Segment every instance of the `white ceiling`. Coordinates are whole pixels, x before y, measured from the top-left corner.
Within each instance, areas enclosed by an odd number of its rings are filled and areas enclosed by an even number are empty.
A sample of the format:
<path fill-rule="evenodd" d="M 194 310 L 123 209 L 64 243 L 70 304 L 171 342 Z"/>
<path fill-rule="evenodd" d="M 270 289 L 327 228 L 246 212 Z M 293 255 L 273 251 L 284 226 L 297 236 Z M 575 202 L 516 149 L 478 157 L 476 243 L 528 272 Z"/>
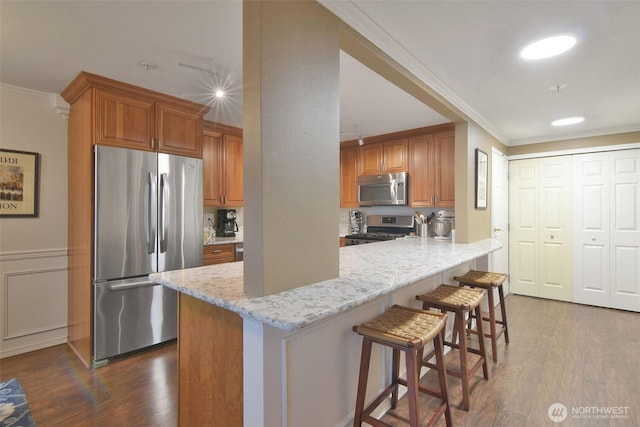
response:
<path fill-rule="evenodd" d="M 640 1 L 405 1 L 395 0 L 341 1 L 320 0 L 326 6 L 507 145 L 636 130 L 640 127 Z M 0 0 L 0 82 L 47 92 L 60 93 L 81 69 L 158 91 L 212 105 L 208 119 L 242 127 L 242 1 L 14 1 Z M 341 128 L 342 140 L 446 122 L 444 118 L 346 55 L 341 53 Z M 518 59 L 519 49 L 532 40 L 561 32 L 578 36 L 578 46 L 562 56 L 533 63 Z M 581 125 L 563 129 L 551 128 L 551 119 L 581 114 L 587 118 Z M 212 86 L 225 83 L 230 95 L 224 103 L 215 103 L 208 94 Z M 157 68 L 147 71 L 138 64 L 143 60 L 157 64 Z M 552 92 L 548 87 L 563 83 L 568 85 L 564 91 Z M 195 66 L 211 73 L 182 66 L 178 63 Z"/>

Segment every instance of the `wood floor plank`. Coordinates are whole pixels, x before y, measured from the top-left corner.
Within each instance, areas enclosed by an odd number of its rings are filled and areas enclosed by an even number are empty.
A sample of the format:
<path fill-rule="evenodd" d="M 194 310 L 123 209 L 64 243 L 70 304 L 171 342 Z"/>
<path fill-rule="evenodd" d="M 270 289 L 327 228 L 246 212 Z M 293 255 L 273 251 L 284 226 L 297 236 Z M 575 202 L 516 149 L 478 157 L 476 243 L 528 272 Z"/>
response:
<path fill-rule="evenodd" d="M 547 414 L 550 404 L 563 403 L 569 413 L 562 426 L 587 426 L 636 427 L 640 425 L 640 367 L 638 360 L 640 352 L 640 314 L 520 296 L 510 295 L 507 300 L 511 344 L 505 347 L 503 338 L 499 342 L 497 363 L 489 361 L 490 381 L 484 381 L 480 375 L 472 381 L 471 410 L 467 412 L 460 409 L 460 380 L 448 377 L 454 427 L 506 426 L 533 427 L 553 425 Z M 34 419 L 39 427 L 56 426 L 150 426 L 171 427 L 177 425 L 177 388 L 176 345 L 170 344 L 114 362 L 97 370 L 87 370 L 65 344 L 0 360 L 0 381 L 15 377 L 21 381 L 27 395 Z M 572 408 L 584 411 L 586 407 L 605 407 L 627 408 L 624 417 L 609 419 L 572 416 Z M 408 426 L 407 405 L 402 398 L 397 408 L 384 416 L 383 420 L 394 426 Z M 419 401 L 422 423 L 426 421 L 436 404 L 435 399 L 421 395 Z M 421 381 L 435 387 L 438 379 L 429 372 Z"/>
<path fill-rule="evenodd" d="M 489 363 L 490 381 L 478 381 L 471 394 L 471 411 L 465 412 L 456 405 L 460 398 L 460 382 L 449 376 L 449 390 L 453 403 L 452 414 L 454 426 L 532 426 L 554 425 L 548 415 L 549 405 L 561 402 L 567 409 L 567 416 L 562 426 L 588 426 L 637 427 L 640 423 L 640 364 L 638 360 L 640 349 L 640 318 L 640 314 L 522 296 L 510 295 L 506 301 L 509 320 L 510 343 L 507 347 L 501 338 L 498 347 L 498 363 Z M 627 414 L 620 418 L 572 416 L 572 410 L 589 411 L 583 407 L 626 407 Z M 381 419 L 393 426 L 407 426 L 403 415 L 406 410 L 403 398 L 396 408 Z M 421 419 L 427 420 L 433 397 L 421 397 Z M 435 374 L 429 372 L 421 381 L 435 385 Z"/>
<path fill-rule="evenodd" d="M 56 346 L 0 360 L 0 380 L 17 377 L 24 388 L 35 423 L 40 427 L 79 426 L 175 426 L 177 422 L 177 385 L 176 346 L 174 342 L 112 362 L 106 366 L 95 370 L 88 370 L 66 344 Z"/>

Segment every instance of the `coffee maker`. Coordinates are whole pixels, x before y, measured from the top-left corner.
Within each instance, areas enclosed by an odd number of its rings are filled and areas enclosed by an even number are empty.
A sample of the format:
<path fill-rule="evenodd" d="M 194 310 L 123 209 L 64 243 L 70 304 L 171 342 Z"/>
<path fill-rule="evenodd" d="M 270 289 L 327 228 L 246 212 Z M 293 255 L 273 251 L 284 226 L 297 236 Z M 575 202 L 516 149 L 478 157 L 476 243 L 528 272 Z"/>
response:
<path fill-rule="evenodd" d="M 236 209 L 221 209 L 217 211 L 217 220 L 216 237 L 234 237 L 237 230 L 238 232 L 238 226 L 236 220 Z"/>

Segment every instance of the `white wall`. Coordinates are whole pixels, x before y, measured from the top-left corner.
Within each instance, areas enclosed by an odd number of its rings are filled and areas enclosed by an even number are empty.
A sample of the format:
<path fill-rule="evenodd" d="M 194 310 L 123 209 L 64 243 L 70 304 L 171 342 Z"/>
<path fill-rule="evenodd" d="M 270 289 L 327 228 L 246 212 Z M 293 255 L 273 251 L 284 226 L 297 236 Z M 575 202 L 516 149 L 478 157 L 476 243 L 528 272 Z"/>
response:
<path fill-rule="evenodd" d="M 0 84 L 0 148 L 40 153 L 39 196 L 39 216 L 34 218 L 0 217 L 0 358 L 66 342 L 67 308 L 67 120 L 55 108 L 57 100 L 56 95 Z"/>

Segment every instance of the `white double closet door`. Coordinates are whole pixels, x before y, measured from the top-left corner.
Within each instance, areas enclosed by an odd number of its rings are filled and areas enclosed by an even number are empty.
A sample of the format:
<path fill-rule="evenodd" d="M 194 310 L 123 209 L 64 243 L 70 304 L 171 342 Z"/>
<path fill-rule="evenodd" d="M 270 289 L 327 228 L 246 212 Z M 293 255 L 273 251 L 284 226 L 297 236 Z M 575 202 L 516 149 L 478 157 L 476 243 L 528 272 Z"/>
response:
<path fill-rule="evenodd" d="M 517 294 L 567 301 L 572 301 L 572 283 L 572 160 L 570 156 L 549 157 L 511 161 L 509 166 L 510 188 L 509 194 L 510 218 L 510 231 L 509 236 L 511 291 Z"/>
<path fill-rule="evenodd" d="M 635 149 L 573 156 L 574 184 L 574 228 L 574 285 L 573 300 L 580 303 L 636 311 L 640 311 L 640 149 Z"/>

